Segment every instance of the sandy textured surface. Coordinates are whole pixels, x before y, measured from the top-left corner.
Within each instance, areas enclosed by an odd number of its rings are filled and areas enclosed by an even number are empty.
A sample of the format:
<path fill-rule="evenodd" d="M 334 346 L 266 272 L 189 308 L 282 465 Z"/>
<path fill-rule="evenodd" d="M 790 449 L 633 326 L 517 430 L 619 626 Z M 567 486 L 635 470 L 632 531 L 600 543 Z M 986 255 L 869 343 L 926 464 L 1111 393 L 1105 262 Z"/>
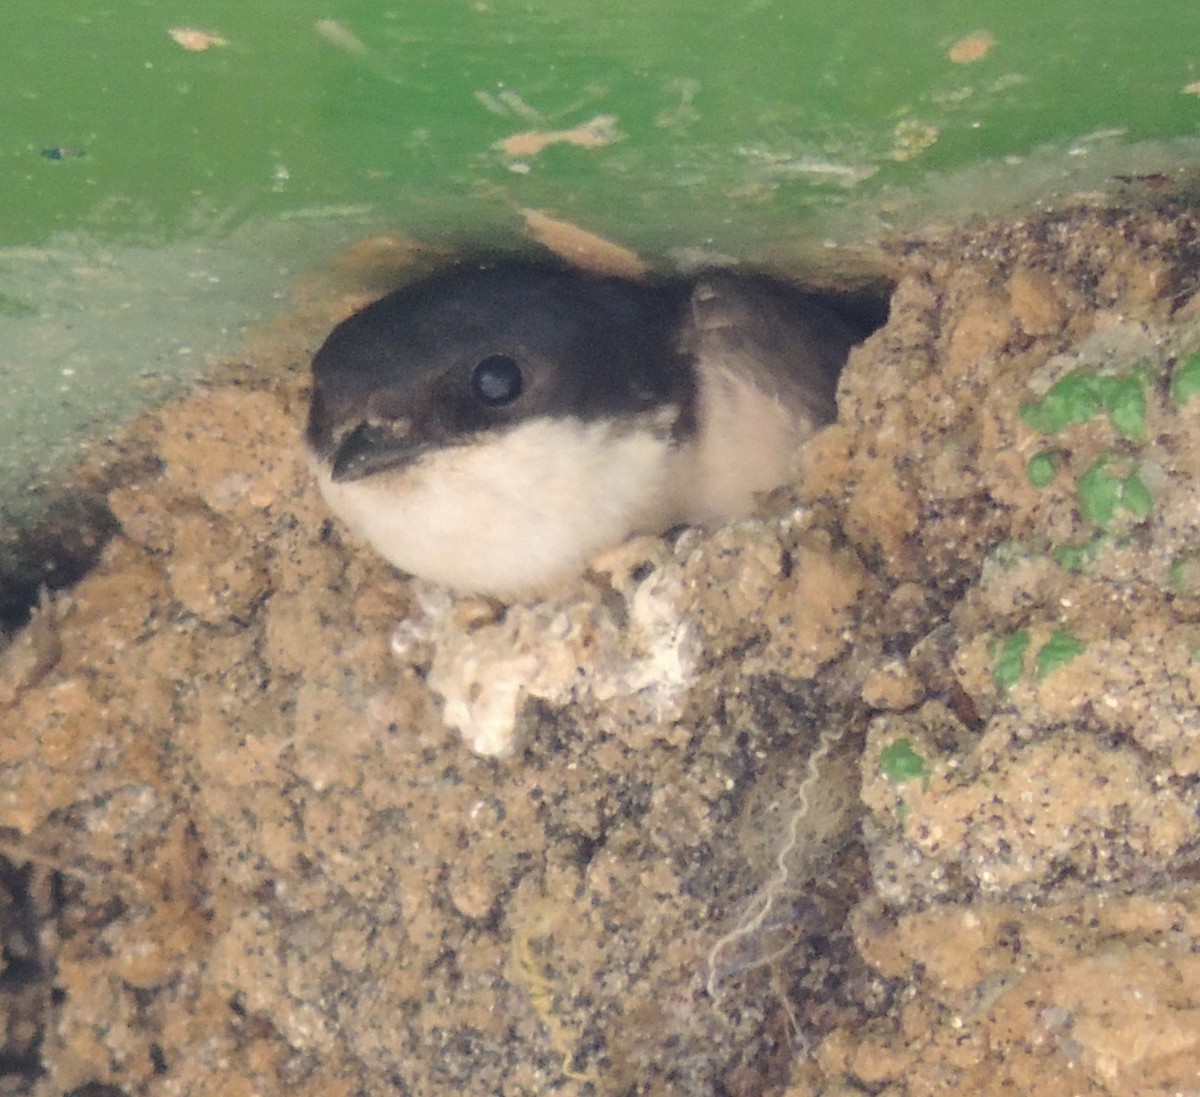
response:
<path fill-rule="evenodd" d="M 671 1094 L 1169 1094 L 1200 1091 L 1200 362 L 1200 239 L 1186 215 L 1078 212 L 913 241 L 897 249 L 891 320 L 853 355 L 841 385 L 839 423 L 814 440 L 806 484 L 767 505 L 761 522 L 628 544 L 551 601 L 513 608 L 444 600 L 392 573 L 327 519 L 298 447 L 307 357 L 334 319 L 383 288 L 394 250 L 364 245 L 333 278 L 298 290 L 296 316 L 266 332 L 212 384 L 137 423 L 124 445 L 132 475 L 108 493 L 120 529 L 93 574 L 42 612 L 0 657 L 0 922 L 4 933 L 5 1089 L 50 1095 Z M 507 757 L 481 757 L 462 741 L 480 727 L 509 736 Z"/>

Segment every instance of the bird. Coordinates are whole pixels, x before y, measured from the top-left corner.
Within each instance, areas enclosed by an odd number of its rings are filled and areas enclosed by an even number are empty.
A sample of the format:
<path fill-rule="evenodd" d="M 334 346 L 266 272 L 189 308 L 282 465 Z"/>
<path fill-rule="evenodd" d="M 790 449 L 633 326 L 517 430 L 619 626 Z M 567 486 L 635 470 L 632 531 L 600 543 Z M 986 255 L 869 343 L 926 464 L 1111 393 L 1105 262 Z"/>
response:
<path fill-rule="evenodd" d="M 335 516 L 399 570 L 465 594 L 509 600 L 537 595 L 585 570 L 590 559 L 637 533 L 658 534 L 683 525 L 715 526 L 753 513 L 758 496 L 793 480 L 802 443 L 835 418 L 837 377 L 862 330 L 822 298 L 769 275 L 715 270 L 653 280 L 605 275 L 531 258 L 503 256 L 459 263 L 419 278 L 364 307 L 337 325 L 314 356 L 305 440 L 319 490 Z"/>

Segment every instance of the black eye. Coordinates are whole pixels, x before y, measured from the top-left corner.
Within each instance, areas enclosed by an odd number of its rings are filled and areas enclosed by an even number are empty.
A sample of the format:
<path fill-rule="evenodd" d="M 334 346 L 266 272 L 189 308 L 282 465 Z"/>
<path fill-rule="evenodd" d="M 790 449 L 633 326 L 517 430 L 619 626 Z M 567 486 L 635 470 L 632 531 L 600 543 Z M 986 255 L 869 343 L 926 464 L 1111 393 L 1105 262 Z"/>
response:
<path fill-rule="evenodd" d="M 523 390 L 523 379 L 520 367 L 512 357 L 505 355 L 491 355 L 484 359 L 476 366 L 472 376 L 472 388 L 477 397 L 485 404 L 492 407 L 499 407 L 509 404 L 520 396 Z"/>

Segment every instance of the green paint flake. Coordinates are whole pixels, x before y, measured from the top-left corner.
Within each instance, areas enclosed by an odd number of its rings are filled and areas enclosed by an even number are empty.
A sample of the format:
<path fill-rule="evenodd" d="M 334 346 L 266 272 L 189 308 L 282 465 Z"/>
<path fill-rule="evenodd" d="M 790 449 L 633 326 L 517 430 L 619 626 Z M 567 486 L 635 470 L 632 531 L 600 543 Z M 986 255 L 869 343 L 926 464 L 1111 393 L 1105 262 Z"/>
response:
<path fill-rule="evenodd" d="M 1077 484 L 1082 513 L 1087 520 L 1103 528 L 1107 526 L 1115 514 L 1121 500 L 1121 480 L 1104 471 L 1109 458 L 1101 457 L 1084 473 L 1079 477 Z"/>
<path fill-rule="evenodd" d="M 1153 497 L 1136 471 L 1125 477 L 1109 473 L 1106 469 L 1109 460 L 1109 456 L 1101 456 L 1077 481 L 1081 511 L 1086 519 L 1103 529 L 1107 527 L 1120 509 L 1126 511 L 1139 520 L 1146 518 L 1153 509 Z"/>
<path fill-rule="evenodd" d="M 1031 641 L 1027 630 L 1018 630 L 1008 635 L 996 647 L 994 652 L 996 659 L 992 672 L 994 682 L 1002 692 L 1007 692 L 1019 679 L 1023 671 L 1024 657 Z"/>
<path fill-rule="evenodd" d="M 1140 520 L 1148 517 L 1153 508 L 1153 497 L 1136 472 L 1123 481 L 1121 500 L 1121 505 L 1135 517 Z"/>
<path fill-rule="evenodd" d="M 1050 453 L 1042 452 L 1031 458 L 1027 466 L 1027 477 L 1033 486 L 1040 489 L 1048 485 L 1054 477 L 1057 468 L 1055 458 Z"/>
<path fill-rule="evenodd" d="M 1066 570 L 1074 572 L 1083 572 L 1094 559 L 1101 546 L 1107 538 L 1105 534 L 1099 533 L 1083 544 L 1073 544 L 1065 545 L 1055 549 L 1052 555 L 1056 562 Z"/>
<path fill-rule="evenodd" d="M 1087 422 L 1102 412 L 1106 413 L 1113 427 L 1124 437 L 1137 441 L 1144 440 L 1146 436 L 1145 414 L 1146 410 L 1146 371 L 1140 367 L 1127 375 L 1098 377 L 1077 371 L 1069 374 L 1052 386 L 1041 400 L 1021 407 L 1018 413 L 1025 422 L 1040 433 L 1057 434 L 1068 426 Z"/>
<path fill-rule="evenodd" d="M 879 759 L 879 770 L 890 782 L 898 784 L 910 780 L 919 779 L 928 782 L 930 773 L 923 758 L 914 749 L 910 741 L 905 737 L 894 741 L 882 750 Z"/>
<path fill-rule="evenodd" d="M 1145 414 L 1146 408 L 1145 390 L 1140 372 L 1121 377 L 1108 377 L 1097 379 L 1099 396 L 1115 429 L 1125 437 L 1138 442 L 1146 438 Z"/>
<path fill-rule="evenodd" d="M 1057 563 L 1067 571 L 1079 573 L 1084 571 L 1091 558 L 1087 550 L 1087 546 L 1066 545 L 1054 550 L 1053 557 Z"/>
<path fill-rule="evenodd" d="M 1102 409 L 1094 378 L 1080 372 L 1074 372 L 1056 382 L 1039 402 L 1022 405 L 1018 414 L 1030 427 L 1042 433 L 1055 434 L 1074 423 L 1085 423 L 1093 417 Z"/>
<path fill-rule="evenodd" d="M 1055 631 L 1050 638 L 1038 651 L 1035 657 L 1036 676 L 1039 680 L 1043 680 L 1056 669 L 1068 663 L 1086 650 L 1086 644 L 1067 633 Z"/>
<path fill-rule="evenodd" d="M 1194 556 L 1184 556 L 1176 559 L 1172 562 L 1169 573 L 1172 590 L 1177 594 L 1192 597 L 1200 596 L 1200 557 Z"/>
<path fill-rule="evenodd" d="M 1192 398 L 1200 395 L 1200 351 L 1197 351 L 1182 363 L 1177 365 L 1172 375 L 1170 383 L 1170 394 L 1173 401 L 1177 404 L 1182 405 Z"/>

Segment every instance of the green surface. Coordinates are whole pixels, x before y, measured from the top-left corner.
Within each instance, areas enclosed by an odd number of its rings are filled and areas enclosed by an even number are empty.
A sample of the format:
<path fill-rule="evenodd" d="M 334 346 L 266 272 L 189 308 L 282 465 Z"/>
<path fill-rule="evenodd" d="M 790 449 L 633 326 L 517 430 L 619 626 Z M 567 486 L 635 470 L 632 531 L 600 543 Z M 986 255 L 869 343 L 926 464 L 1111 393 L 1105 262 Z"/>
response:
<path fill-rule="evenodd" d="M 843 266 L 881 235 L 936 218 L 1022 208 L 1109 186 L 1115 173 L 1163 171 L 1198 160 L 1200 18 L 1191 0 L 969 3 L 934 0 L 916 4 L 630 0 L 408 0 L 272 0 L 208 2 L 42 0 L 8 6 L 0 59 L 0 378 L 11 395 L 0 409 L 0 506 L 39 469 L 229 350 L 244 324 L 279 309 L 292 273 L 325 260 L 338 246 L 382 228 L 437 241 L 513 244 L 522 238 L 521 210 L 535 207 L 618 240 L 663 264 L 730 257 Z M 523 131 L 570 130 L 606 116 L 616 140 L 588 149 L 561 142 L 524 157 L 507 156 L 498 143 Z M 226 43 L 190 53 L 170 38 L 170 27 L 216 31 Z M 953 44 L 983 31 L 995 41 L 973 64 L 951 60 Z"/>
<path fill-rule="evenodd" d="M 1122 436 L 1133 441 L 1144 441 L 1146 434 L 1145 420 L 1147 371 L 1144 363 L 1128 374 L 1117 376 L 1101 376 L 1081 371 L 1074 371 L 1054 384 L 1041 400 L 1021 406 L 1020 417 L 1034 429 L 1047 434 L 1057 434 L 1073 424 L 1082 424 L 1105 412 L 1111 424 Z"/>
<path fill-rule="evenodd" d="M 1000 691 L 1005 694 L 1020 678 L 1024 669 L 1024 660 L 1032 639 L 1027 630 L 1022 629 L 1009 634 L 994 644 L 991 653 L 993 660 L 993 680 Z"/>
<path fill-rule="evenodd" d="M 109 239 L 158 240 L 227 229 L 250 218 L 292 216 L 302 211 L 370 208 L 419 235 L 497 231 L 522 206 L 545 206 L 649 250 L 705 244 L 741 250 L 804 229 L 803 219 L 925 180 L 1056 146 L 1071 171 L 1104 146 L 1196 136 L 1200 98 L 1183 90 L 1200 76 L 1200 15 L 1188 0 L 967 3 L 944 0 L 915 4 L 592 0 L 349 2 L 234 0 L 192 6 L 133 0 L 107 6 L 45 0 L 8 11 L 0 58 L 5 100 L 0 149 L 0 243 L 40 243 L 53 228 L 86 228 Z M 556 145 L 521 165 L 512 163 L 493 145 L 516 131 L 577 126 L 600 114 L 614 115 L 622 139 L 599 150 Z M 180 25 L 217 31 L 229 44 L 187 53 L 166 32 Z M 950 61 L 950 46 L 979 30 L 996 39 L 986 56 L 968 65 Z M 48 161 L 46 148 L 84 152 Z"/>
<path fill-rule="evenodd" d="M 1056 630 L 1039 650 L 1035 658 L 1036 675 L 1039 680 L 1043 680 L 1056 669 L 1067 664 L 1086 651 L 1087 644 L 1067 633 Z"/>
<path fill-rule="evenodd" d="M 1178 404 L 1183 404 L 1200 395 L 1200 352 L 1196 352 L 1177 365 L 1171 377 L 1170 388 L 1171 398 Z"/>
<path fill-rule="evenodd" d="M 1053 454 L 1043 452 L 1035 455 L 1030 459 L 1027 465 L 1027 475 L 1029 480 L 1034 487 L 1041 488 L 1046 486 L 1052 481 L 1057 470 L 1057 464 Z"/>
<path fill-rule="evenodd" d="M 930 772 L 922 756 L 916 752 L 908 738 L 900 738 L 890 743 L 881 751 L 879 761 L 879 771 L 890 781 L 897 784 L 912 780 L 919 779 L 928 784 Z"/>
<path fill-rule="evenodd" d="M 1110 470 L 1110 455 L 1103 455 L 1077 480 L 1080 509 L 1085 519 L 1104 530 L 1112 523 L 1118 512 L 1125 511 L 1138 521 L 1148 517 L 1153 507 L 1153 498 L 1136 471 L 1129 472 L 1125 475 Z"/>

